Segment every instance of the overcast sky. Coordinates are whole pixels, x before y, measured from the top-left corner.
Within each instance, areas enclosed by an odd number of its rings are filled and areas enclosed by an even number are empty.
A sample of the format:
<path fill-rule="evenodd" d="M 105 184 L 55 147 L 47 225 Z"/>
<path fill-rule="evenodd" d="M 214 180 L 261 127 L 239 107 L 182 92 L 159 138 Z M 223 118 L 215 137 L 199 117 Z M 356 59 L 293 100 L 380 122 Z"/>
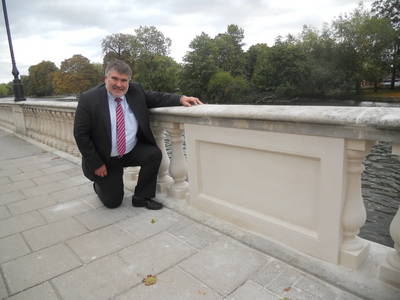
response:
<path fill-rule="evenodd" d="M 172 40 L 171 55 L 177 62 L 182 62 L 182 58 L 189 49 L 189 43 L 198 35 L 204 32 L 213 37 L 219 33 L 225 33 L 229 24 L 235 24 L 244 30 L 246 48 L 259 43 L 266 43 L 272 47 L 277 36 L 285 36 L 289 33 L 297 35 L 305 24 L 321 28 L 324 22 L 330 23 L 334 18 L 344 13 L 349 13 L 356 7 L 359 0 L 235 0 L 7 0 L 6 2 L 15 58 L 20 75 L 28 75 L 28 68 L 44 60 L 53 61 L 59 68 L 62 61 L 78 54 L 85 56 L 92 62 L 102 62 L 101 41 L 105 36 L 115 33 L 132 33 L 140 26 L 154 26 Z M 4 19 L 0 18 L 0 83 L 7 83 L 13 80 L 11 59 Z M 372 2 L 363 1 L 369 9 Z"/>

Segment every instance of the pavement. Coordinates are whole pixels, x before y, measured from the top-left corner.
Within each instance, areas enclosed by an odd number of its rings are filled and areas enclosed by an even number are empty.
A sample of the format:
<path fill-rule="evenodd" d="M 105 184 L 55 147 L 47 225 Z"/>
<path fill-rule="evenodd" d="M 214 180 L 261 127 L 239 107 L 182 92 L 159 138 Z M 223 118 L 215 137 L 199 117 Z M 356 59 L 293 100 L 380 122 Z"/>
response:
<path fill-rule="evenodd" d="M 18 300 L 22 299 L 37 300 L 61 299 L 65 300 L 112 299 L 116 300 L 135 299 L 203 299 L 256 299 L 277 300 L 281 299 L 304 300 L 349 300 L 362 299 L 280 260 L 234 239 L 235 233 L 228 235 L 180 213 L 172 205 L 156 212 L 132 207 L 131 200 L 133 187 L 127 183 L 123 204 L 117 209 L 106 209 L 93 191 L 92 184 L 83 176 L 78 159 L 46 146 L 21 139 L 10 132 L 0 128 L 0 299 Z M 147 286 L 142 281 L 148 275 L 157 276 L 156 284 Z"/>

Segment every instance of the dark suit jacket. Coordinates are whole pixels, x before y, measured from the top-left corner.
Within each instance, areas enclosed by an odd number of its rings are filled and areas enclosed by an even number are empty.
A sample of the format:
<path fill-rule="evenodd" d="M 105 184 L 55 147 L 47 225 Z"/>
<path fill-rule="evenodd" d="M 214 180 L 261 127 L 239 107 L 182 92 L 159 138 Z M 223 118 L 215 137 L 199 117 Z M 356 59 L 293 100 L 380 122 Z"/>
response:
<path fill-rule="evenodd" d="M 111 125 L 107 91 L 104 83 L 81 94 L 78 104 L 75 116 L 74 129 L 74 136 L 78 147 L 82 155 L 82 166 L 85 176 L 91 180 L 94 180 L 95 176 L 94 172 L 104 164 L 107 166 L 109 162 L 111 150 Z M 156 145 L 155 140 L 150 127 L 149 118 L 149 108 L 172 106 L 179 106 L 181 96 L 167 93 L 149 92 L 145 91 L 139 83 L 135 82 L 130 82 L 128 91 L 125 97 L 138 122 L 140 138 L 144 138 L 151 144 Z"/>

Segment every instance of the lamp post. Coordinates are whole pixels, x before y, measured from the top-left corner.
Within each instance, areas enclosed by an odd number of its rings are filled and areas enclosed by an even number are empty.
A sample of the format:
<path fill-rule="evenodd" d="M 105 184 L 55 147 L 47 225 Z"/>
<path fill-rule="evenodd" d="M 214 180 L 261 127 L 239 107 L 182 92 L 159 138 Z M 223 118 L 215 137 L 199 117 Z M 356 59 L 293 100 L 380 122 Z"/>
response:
<path fill-rule="evenodd" d="M 11 35 L 9 27 L 7 12 L 5 0 L 2 0 L 2 4 L 3 8 L 4 16 L 6 27 L 8 38 L 8 40 L 10 51 L 12 62 L 12 73 L 14 76 L 13 85 L 13 89 L 15 98 L 14 101 L 16 102 L 21 101 L 26 101 L 23 90 L 23 86 L 20 79 L 18 78 L 19 72 L 16 66 L 13 50 L 12 44 Z"/>

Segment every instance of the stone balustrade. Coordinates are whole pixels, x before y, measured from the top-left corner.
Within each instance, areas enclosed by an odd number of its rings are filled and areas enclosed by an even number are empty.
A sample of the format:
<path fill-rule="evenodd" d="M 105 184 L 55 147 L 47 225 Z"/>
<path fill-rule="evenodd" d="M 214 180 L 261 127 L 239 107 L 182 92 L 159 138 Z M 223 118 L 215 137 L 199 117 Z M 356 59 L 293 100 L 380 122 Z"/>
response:
<path fill-rule="evenodd" d="M 185 200 L 190 206 L 263 236 L 271 240 L 334 265 L 341 265 L 351 269 L 357 269 L 369 258 L 371 242 L 358 237 L 359 231 L 366 220 L 366 213 L 361 194 L 361 175 L 364 169 L 363 162 L 374 144 L 380 141 L 393 142 L 393 154 L 400 155 L 400 108 L 265 106 L 237 105 L 205 105 L 196 107 L 174 107 L 151 109 L 152 128 L 157 142 L 164 156 L 159 171 L 157 191 L 176 201 Z M 72 133 L 76 103 L 38 102 L 28 102 L 0 104 L 0 126 L 79 157 Z M 394 249 L 387 247 L 387 257 L 381 262 L 379 278 L 396 286 L 400 284 L 400 212 L 392 220 L 390 234 L 395 243 Z M 135 181 L 139 168 L 127 168 L 125 178 Z M 171 149 L 171 160 L 167 154 L 164 141 L 165 131 L 170 135 Z M 182 146 L 184 133 L 186 144 L 186 158 Z"/>

